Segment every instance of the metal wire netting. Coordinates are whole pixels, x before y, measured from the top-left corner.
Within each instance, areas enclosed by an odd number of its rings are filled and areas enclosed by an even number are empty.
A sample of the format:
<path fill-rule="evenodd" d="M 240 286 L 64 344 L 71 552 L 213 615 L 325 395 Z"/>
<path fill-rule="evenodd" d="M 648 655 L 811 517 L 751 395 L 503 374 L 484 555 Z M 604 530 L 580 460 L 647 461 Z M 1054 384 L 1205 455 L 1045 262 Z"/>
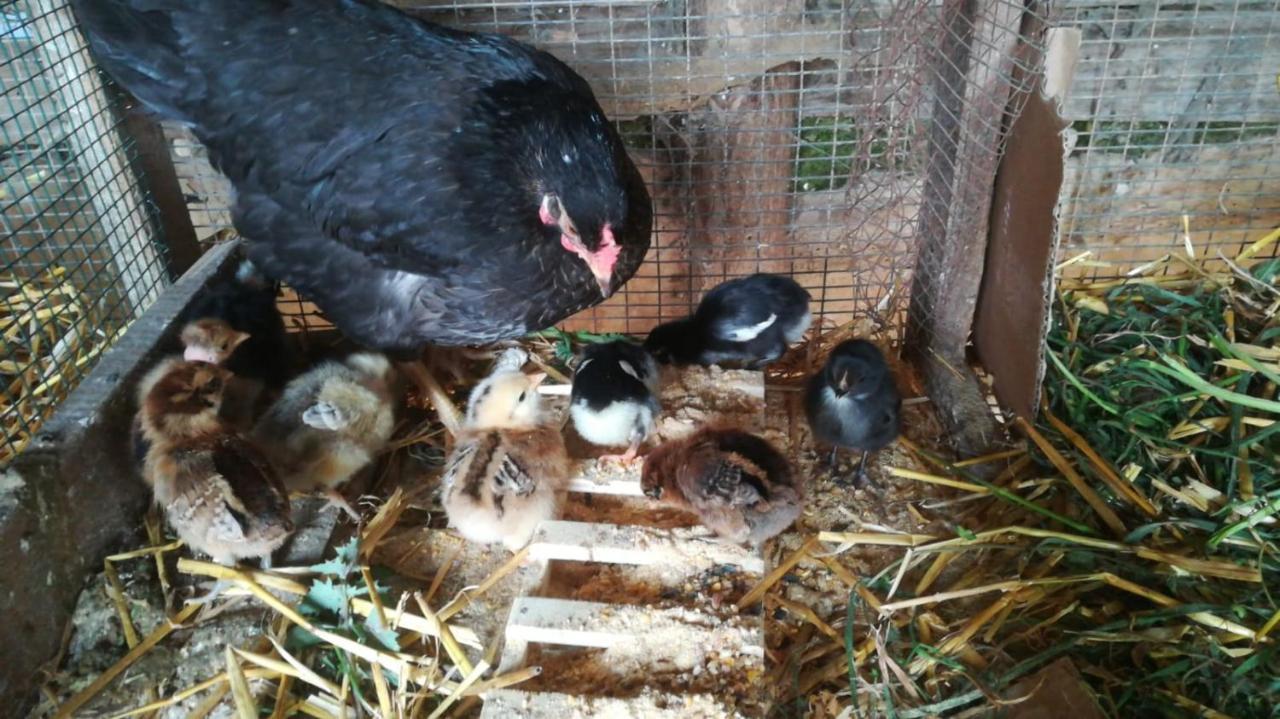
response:
<path fill-rule="evenodd" d="M 1019 33 L 1024 2 L 988 2 L 985 16 L 965 15 L 972 2 L 900 0 L 604 0 L 571 2 L 542 0 L 402 0 L 396 3 L 419 16 L 454 27 L 511 35 L 550 51 L 586 77 L 619 129 L 649 185 L 656 209 L 654 244 L 643 268 L 614 299 L 569 321 L 571 328 L 638 333 L 690 311 L 705 290 L 726 278 L 761 270 L 789 274 L 813 291 L 818 313 L 836 324 L 871 315 L 896 338 L 902 332 L 917 259 L 917 238 L 939 226 L 954 234 L 985 220 L 985 205 L 1008 113 L 1035 75 L 1037 38 Z M 204 150 L 182 129 L 166 127 L 197 231 L 208 239 L 229 225 L 230 189 L 204 159 Z M 935 197 L 927 205 L 922 197 L 931 172 Z M 297 311 L 314 327 L 313 309 L 303 305 Z M 946 259 L 938 254 L 927 257 L 929 272 Z"/>
<path fill-rule="evenodd" d="M 7 464 L 95 363 L 97 358 L 155 298 L 167 281 L 144 191 L 132 169 L 132 147 L 119 132 L 110 96 L 88 55 L 69 8 L 55 0 L 0 1 L 0 227 L 4 232 L 0 248 L 0 416 L 5 437 L 0 446 L 0 468 Z"/>
<path fill-rule="evenodd" d="M 1191 252 L 1199 259 L 1234 258 L 1243 246 L 1280 226 L 1280 93 L 1276 60 L 1280 53 L 1280 1 L 1261 1 L 1119 4 L 1077 1 L 1063 5 L 1059 23 L 1080 29 L 1083 41 L 1075 81 L 1063 112 L 1072 123 L 1062 197 L 1060 262 L 1074 261 L 1063 272 L 1078 279 L 1112 279 L 1167 255 Z"/>

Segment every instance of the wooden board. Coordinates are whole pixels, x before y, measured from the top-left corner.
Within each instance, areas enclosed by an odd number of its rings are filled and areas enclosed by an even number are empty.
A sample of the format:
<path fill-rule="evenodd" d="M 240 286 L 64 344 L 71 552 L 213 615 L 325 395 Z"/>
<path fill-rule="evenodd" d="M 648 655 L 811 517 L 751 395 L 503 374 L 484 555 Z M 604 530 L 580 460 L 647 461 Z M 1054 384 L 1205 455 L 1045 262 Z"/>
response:
<path fill-rule="evenodd" d="M 718 541 L 701 529 L 656 529 L 647 527 L 562 521 L 551 521 L 541 523 L 530 546 L 530 553 L 533 558 L 546 561 L 554 560 L 609 563 L 633 565 L 669 564 L 684 566 L 700 566 L 729 565 L 739 567 L 748 572 L 764 573 L 764 561 L 760 553 Z"/>
<path fill-rule="evenodd" d="M 681 608 L 665 609 L 535 597 L 518 597 L 513 604 L 506 632 L 507 640 L 585 647 L 610 648 L 625 643 L 632 643 L 652 634 L 657 624 L 678 625 L 683 637 L 699 646 L 701 651 L 708 653 L 728 652 L 758 658 L 763 658 L 763 638 L 759 629 L 745 625 L 735 626 L 718 618 Z"/>

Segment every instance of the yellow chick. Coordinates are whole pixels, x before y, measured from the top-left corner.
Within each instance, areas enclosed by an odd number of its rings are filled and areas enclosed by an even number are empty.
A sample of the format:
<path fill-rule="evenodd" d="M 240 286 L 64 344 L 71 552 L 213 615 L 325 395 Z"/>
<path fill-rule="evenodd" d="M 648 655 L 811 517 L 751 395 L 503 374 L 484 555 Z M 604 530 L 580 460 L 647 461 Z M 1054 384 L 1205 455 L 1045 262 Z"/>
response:
<path fill-rule="evenodd" d="M 324 362 L 290 382 L 282 395 L 268 410 L 254 428 L 253 435 L 279 472 L 286 487 L 291 491 L 323 491 L 333 504 L 358 520 L 359 515 L 337 488 L 370 462 L 385 446 L 394 431 L 394 371 L 385 355 L 363 352 L 350 355 L 342 361 Z"/>
<path fill-rule="evenodd" d="M 547 377 L 543 374 L 526 375 L 518 371 L 503 369 L 482 381 L 470 395 L 464 425 L 445 467 L 443 504 L 451 524 L 468 540 L 484 544 L 500 542 L 513 552 L 527 545 L 539 522 L 556 516 L 571 471 L 566 450 L 558 428 L 546 420 L 537 387 Z"/>

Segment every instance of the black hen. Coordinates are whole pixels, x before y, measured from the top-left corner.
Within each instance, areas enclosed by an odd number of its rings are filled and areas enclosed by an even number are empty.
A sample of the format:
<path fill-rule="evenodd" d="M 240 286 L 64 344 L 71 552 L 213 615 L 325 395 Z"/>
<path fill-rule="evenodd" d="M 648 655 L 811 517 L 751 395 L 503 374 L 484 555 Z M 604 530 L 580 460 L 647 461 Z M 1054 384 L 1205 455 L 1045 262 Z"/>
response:
<path fill-rule="evenodd" d="M 855 473 L 855 484 L 865 478 L 865 461 L 869 452 L 878 450 L 894 441 L 900 432 L 900 396 L 884 356 L 875 345 L 864 340 L 849 340 L 838 345 L 831 353 L 823 369 L 809 379 L 805 399 L 806 414 L 814 437 L 820 442 L 832 445 L 832 465 L 839 448 L 860 450 L 862 454 Z"/>
<path fill-rule="evenodd" d="M 344 333 L 367 346 L 406 354 L 427 344 L 464 345 L 514 338 L 552 324 L 605 298 L 632 276 L 648 249 L 653 210 L 642 180 L 585 81 L 553 56 L 504 37 L 449 30 L 371 0 L 74 0 L 74 6 L 98 59 L 109 73 L 149 108 L 189 125 L 235 188 L 234 224 L 249 241 L 248 256 L 267 274 L 288 283 L 315 301 Z"/>
<path fill-rule="evenodd" d="M 721 283 L 704 296 L 693 315 L 653 328 L 644 345 L 660 362 L 687 365 L 739 364 L 756 370 L 784 355 L 789 344 L 801 338 L 810 325 L 809 293 L 793 280 L 782 276 L 762 273 Z"/>

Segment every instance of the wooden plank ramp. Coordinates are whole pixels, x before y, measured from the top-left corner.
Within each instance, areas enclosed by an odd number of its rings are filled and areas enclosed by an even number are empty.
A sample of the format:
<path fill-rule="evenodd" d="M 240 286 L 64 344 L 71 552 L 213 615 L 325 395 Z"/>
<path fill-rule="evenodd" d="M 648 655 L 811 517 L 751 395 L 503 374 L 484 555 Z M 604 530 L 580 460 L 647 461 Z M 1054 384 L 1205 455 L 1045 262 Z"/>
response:
<path fill-rule="evenodd" d="M 739 667 L 762 667 L 764 654 L 763 622 L 759 616 L 725 616 L 693 606 L 660 607 L 592 602 L 542 596 L 553 567 L 558 563 L 586 562 L 627 567 L 678 567 L 674 575 L 692 576 L 722 567 L 761 576 L 767 568 L 760 552 L 725 543 L 701 527 L 662 528 L 640 524 L 555 520 L 541 524 L 530 545 L 530 558 L 541 568 L 524 586 L 512 606 L 504 632 L 504 643 L 498 674 L 527 666 L 530 644 L 556 649 L 591 648 L 621 652 L 679 666 L 698 666 L 712 658 L 729 658 Z M 674 717 L 725 716 L 725 698 L 694 692 L 677 694 L 649 684 L 623 698 L 505 688 L 484 693 L 483 719 L 519 717 Z M 751 432 L 763 429 L 763 374 L 756 372 L 694 369 L 664 379 L 664 413 L 658 432 L 664 440 L 677 437 L 708 421 L 730 422 Z M 639 465 L 616 469 L 588 460 L 570 486 L 571 493 L 614 497 L 627 502 L 646 503 L 639 487 Z M 691 402 L 689 394 L 703 395 Z"/>

